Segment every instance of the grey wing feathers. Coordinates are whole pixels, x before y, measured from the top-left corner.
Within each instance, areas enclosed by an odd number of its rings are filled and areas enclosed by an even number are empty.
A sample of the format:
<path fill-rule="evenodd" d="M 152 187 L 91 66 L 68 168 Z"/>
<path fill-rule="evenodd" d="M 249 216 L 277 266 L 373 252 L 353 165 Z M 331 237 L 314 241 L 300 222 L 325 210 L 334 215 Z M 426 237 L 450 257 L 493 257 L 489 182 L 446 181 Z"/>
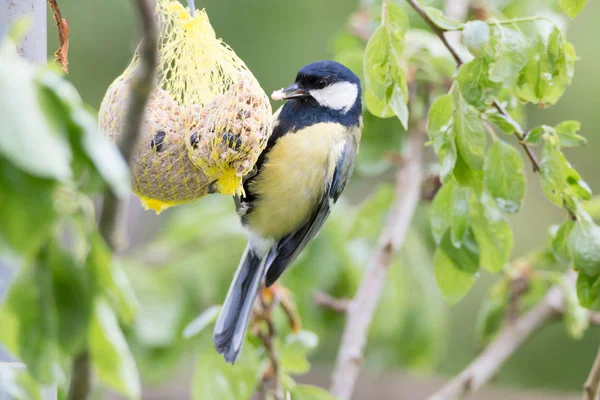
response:
<path fill-rule="evenodd" d="M 273 284 L 283 272 L 295 259 L 311 240 L 317 235 L 330 213 L 332 205 L 336 202 L 343 191 L 352 173 L 356 149 L 353 145 L 346 142 L 335 169 L 331 182 L 313 215 L 301 228 L 281 239 L 274 247 L 268 256 L 266 264 L 267 268 L 265 283 L 267 287 Z"/>

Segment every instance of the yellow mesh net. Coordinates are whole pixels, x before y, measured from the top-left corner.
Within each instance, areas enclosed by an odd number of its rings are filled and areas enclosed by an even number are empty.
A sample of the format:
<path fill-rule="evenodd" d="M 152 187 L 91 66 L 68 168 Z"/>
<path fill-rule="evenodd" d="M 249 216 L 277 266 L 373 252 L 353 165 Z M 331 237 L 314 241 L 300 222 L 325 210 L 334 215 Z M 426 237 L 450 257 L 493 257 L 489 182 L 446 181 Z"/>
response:
<path fill-rule="evenodd" d="M 204 10 L 197 11 L 193 17 L 177 0 L 158 0 L 156 12 L 160 27 L 160 36 L 158 54 L 159 64 L 156 76 L 157 87 L 153 92 L 145 112 L 140 141 L 137 146 L 132 171 L 132 187 L 144 206 L 159 212 L 171 206 L 195 200 L 212 191 L 230 195 L 240 193 L 242 177 L 250 172 L 266 144 L 271 127 L 272 111 L 267 96 L 242 60 L 222 40 L 217 38 Z M 100 128 L 115 142 L 122 131 L 130 89 L 129 82 L 138 62 L 137 53 L 127 69 L 110 85 L 100 107 L 99 118 Z"/>

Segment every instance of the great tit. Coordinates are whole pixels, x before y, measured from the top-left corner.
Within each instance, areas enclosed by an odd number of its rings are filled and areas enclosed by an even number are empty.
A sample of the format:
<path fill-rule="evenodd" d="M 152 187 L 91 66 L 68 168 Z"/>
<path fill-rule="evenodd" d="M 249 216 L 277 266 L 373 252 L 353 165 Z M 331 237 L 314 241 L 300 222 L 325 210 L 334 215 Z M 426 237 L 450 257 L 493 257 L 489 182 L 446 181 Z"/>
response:
<path fill-rule="evenodd" d="M 360 139 L 362 126 L 361 87 L 359 78 L 346 67 L 334 61 L 318 61 L 305 66 L 298 72 L 295 83 L 275 93 L 272 98 L 289 100 L 274 114 L 274 127 L 265 149 L 257 161 L 256 172 L 243 183 L 244 195 L 234 198 L 237 212 L 248 234 L 248 243 L 232 282 L 216 323 L 213 338 L 216 349 L 230 363 L 234 363 L 240 354 L 253 305 L 263 278 L 267 287 L 272 285 L 317 234 L 346 185 L 352 173 Z"/>

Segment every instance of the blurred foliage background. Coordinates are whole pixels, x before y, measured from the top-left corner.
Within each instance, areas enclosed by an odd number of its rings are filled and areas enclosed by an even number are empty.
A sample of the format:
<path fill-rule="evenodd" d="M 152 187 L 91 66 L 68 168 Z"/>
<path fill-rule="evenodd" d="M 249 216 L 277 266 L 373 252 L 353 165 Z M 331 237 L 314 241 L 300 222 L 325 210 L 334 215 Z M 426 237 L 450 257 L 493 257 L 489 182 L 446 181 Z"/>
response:
<path fill-rule="evenodd" d="M 192 351 L 210 345 L 210 329 L 193 340 L 182 339 L 181 331 L 198 313 L 222 300 L 245 244 L 245 237 L 238 224 L 232 201 L 224 197 L 211 196 L 197 203 L 169 210 L 158 217 L 152 212 L 142 212 L 136 199 L 132 199 L 128 223 L 129 247 L 123 260 L 143 306 L 130 336 L 144 380 L 151 382 L 166 380 L 175 373 L 174 367 Z M 455 374 L 475 356 L 479 347 L 475 335 L 476 314 L 485 291 L 495 278 L 483 276 L 465 299 L 452 309 L 446 306 L 437 289 L 430 265 L 431 243 L 421 238 L 427 236 L 426 204 L 420 209 L 403 251 L 395 262 L 371 332 L 367 359 L 369 368 L 380 371 L 411 367 L 445 375 Z M 337 209 L 323 232 L 281 281 L 293 292 L 303 318 L 304 327 L 320 335 L 319 349 L 311 360 L 328 365 L 334 358 L 343 321 L 342 316 L 318 308 L 312 301 L 314 290 L 321 290 L 340 296 L 351 296 L 354 292 L 382 217 L 378 211 L 391 201 L 391 191 L 385 187 L 379 188 L 367 207 L 356 207 L 372 184 L 369 175 L 386 169 L 388 161 L 377 161 L 388 152 L 401 152 L 400 124 L 391 119 L 379 124 L 376 137 L 366 137 L 362 149 L 361 164 L 343 203 Z M 197 7 L 206 7 L 214 29 L 249 66 L 268 93 L 292 82 L 298 69 L 306 63 L 332 57 L 335 37 L 359 3 L 351 0 L 314 0 L 292 1 L 258 0 L 197 0 Z M 69 77 L 87 102 L 97 109 L 108 85 L 127 65 L 134 49 L 137 25 L 130 2 L 121 0 L 60 0 L 63 15 L 71 24 Z M 529 127 L 542 123 L 553 125 L 567 118 L 582 121 L 582 134 L 589 139 L 587 147 L 573 150 L 567 154 L 594 190 L 600 188 L 597 153 L 600 149 L 600 137 L 595 132 L 600 104 L 600 76 L 597 72 L 600 56 L 594 33 L 600 13 L 600 3 L 590 2 L 585 10 L 569 28 L 568 36 L 581 59 L 577 64 L 574 82 L 559 103 L 550 110 L 528 109 Z M 569 338 L 559 322 L 546 328 L 520 350 L 500 373 L 497 382 L 513 386 L 578 391 L 591 365 L 597 346 L 598 331 L 592 328 L 583 340 L 576 342 Z M 515 256 L 544 243 L 548 224 L 561 222 L 565 214 L 544 198 L 537 177 L 530 176 L 525 206 L 511 220 L 515 233 Z M 59 46 L 55 31 L 49 28 L 50 52 Z"/>

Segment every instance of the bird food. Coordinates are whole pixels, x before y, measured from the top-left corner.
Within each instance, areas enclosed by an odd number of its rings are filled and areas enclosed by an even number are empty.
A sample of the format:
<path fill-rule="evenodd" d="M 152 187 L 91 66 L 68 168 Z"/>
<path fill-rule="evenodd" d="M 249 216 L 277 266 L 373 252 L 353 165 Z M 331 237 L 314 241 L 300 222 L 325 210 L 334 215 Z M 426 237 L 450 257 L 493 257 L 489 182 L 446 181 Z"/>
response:
<path fill-rule="evenodd" d="M 192 201 L 213 192 L 231 195 L 241 193 L 242 178 L 251 171 L 266 143 L 271 129 L 272 110 L 265 92 L 240 58 L 222 40 L 217 38 L 204 10 L 197 11 L 194 16 L 176 0 L 157 0 L 156 13 L 160 26 L 156 87 L 151 95 L 145 111 L 139 143 L 136 147 L 132 171 L 132 189 L 140 198 L 144 206 L 159 212 L 169 207 Z M 109 138 L 116 142 L 124 126 L 124 116 L 130 93 L 130 83 L 140 59 L 137 51 L 131 64 L 109 87 L 100 107 L 99 126 Z"/>

